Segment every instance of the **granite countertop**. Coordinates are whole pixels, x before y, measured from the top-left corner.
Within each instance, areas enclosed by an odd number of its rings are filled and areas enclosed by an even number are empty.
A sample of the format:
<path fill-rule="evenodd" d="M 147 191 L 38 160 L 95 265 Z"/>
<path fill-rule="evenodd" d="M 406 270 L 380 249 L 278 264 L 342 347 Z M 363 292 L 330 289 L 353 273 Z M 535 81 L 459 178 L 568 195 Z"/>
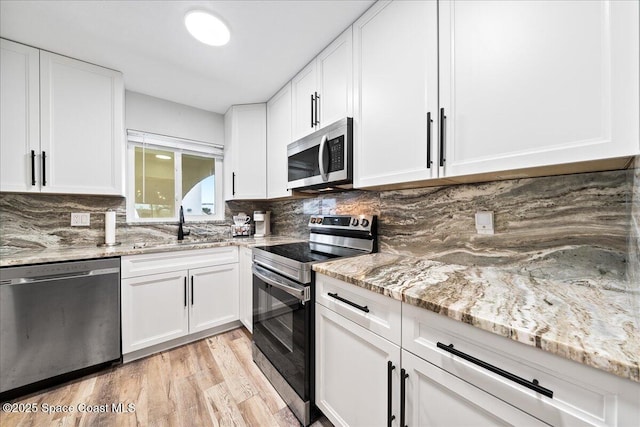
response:
<path fill-rule="evenodd" d="M 29 249 L 4 249 L 0 254 L 0 267 L 16 266 L 42 263 L 102 258 L 151 253 L 167 252 L 181 250 L 202 249 L 229 246 L 240 246 L 251 247 L 261 245 L 271 245 L 301 240 L 282 237 L 248 238 L 243 237 L 241 238 L 233 238 L 209 240 L 205 239 L 199 240 L 184 240 L 181 244 L 176 241 L 147 243 L 141 242 L 131 242 L 112 247 L 82 246 L 78 247 Z"/>
<path fill-rule="evenodd" d="M 378 253 L 356 257 L 331 261 L 314 265 L 315 271 L 402 301 L 406 303 L 436 312 L 483 329 L 640 383 L 640 320 L 634 310 L 634 294 L 628 290 L 625 284 L 607 277 L 598 278 L 575 271 L 570 274 L 564 269 L 555 275 L 549 270 L 542 275 L 527 274 L 526 268 L 466 266 L 401 255 Z"/>

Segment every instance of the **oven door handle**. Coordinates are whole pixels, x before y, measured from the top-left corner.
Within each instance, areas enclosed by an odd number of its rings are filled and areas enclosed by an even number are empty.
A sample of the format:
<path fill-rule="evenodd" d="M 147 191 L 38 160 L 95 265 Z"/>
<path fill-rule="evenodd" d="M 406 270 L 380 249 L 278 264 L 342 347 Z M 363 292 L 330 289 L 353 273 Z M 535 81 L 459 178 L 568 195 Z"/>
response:
<path fill-rule="evenodd" d="M 252 267 L 253 274 L 261 280 L 270 285 L 298 298 L 303 303 L 310 301 L 310 286 L 305 286 L 301 288 L 296 283 L 270 272 L 267 270 L 255 264 Z"/>

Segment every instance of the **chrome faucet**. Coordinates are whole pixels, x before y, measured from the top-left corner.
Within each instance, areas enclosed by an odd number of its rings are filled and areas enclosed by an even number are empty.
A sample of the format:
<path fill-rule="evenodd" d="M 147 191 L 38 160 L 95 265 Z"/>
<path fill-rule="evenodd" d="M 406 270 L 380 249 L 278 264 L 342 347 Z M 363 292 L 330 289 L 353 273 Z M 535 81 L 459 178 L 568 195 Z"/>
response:
<path fill-rule="evenodd" d="M 189 235 L 191 231 L 184 232 L 183 228 L 183 224 L 185 223 L 183 208 L 181 205 L 179 215 L 179 222 L 178 235 L 177 240 L 180 241 L 184 240 L 184 237 Z"/>

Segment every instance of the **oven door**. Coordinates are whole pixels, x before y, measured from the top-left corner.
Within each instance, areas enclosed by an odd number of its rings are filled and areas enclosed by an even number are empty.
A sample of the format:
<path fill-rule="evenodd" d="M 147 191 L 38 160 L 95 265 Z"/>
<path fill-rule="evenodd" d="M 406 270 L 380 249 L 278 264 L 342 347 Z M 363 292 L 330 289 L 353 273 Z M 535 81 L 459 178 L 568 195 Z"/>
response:
<path fill-rule="evenodd" d="M 299 284 L 262 267 L 254 264 L 253 269 L 253 339 L 256 346 L 265 356 L 302 399 L 307 400 L 311 399 L 312 392 L 310 383 L 312 372 L 313 339 L 312 332 L 313 305 L 309 298 L 310 287 Z"/>

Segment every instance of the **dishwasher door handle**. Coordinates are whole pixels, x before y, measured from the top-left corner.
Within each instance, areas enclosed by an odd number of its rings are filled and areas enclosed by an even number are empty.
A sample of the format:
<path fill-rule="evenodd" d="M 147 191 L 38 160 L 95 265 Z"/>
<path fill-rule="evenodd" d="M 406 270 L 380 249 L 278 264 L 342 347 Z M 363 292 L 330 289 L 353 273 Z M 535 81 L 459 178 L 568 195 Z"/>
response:
<path fill-rule="evenodd" d="M 119 268 L 107 268 L 103 269 L 99 269 L 68 274 L 62 274 L 41 276 L 25 278 L 17 278 L 5 280 L 2 281 L 2 285 L 15 285 L 33 283 L 38 283 L 79 278 L 112 274 L 119 274 L 120 270 Z"/>

